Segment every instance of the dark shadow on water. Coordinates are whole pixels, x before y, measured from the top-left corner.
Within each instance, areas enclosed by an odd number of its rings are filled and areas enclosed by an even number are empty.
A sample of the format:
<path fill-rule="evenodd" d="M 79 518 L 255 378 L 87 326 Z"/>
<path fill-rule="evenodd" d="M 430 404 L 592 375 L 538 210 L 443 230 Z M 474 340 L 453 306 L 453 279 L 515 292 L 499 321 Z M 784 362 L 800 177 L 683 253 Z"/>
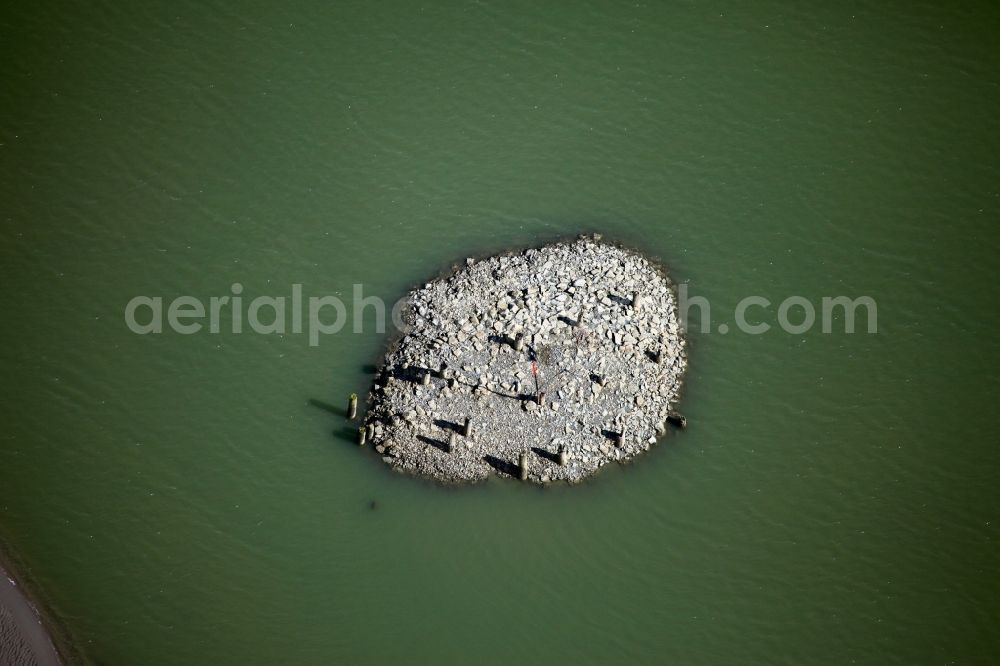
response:
<path fill-rule="evenodd" d="M 435 447 L 444 452 L 448 454 L 448 444 L 444 441 L 435 439 L 422 435 L 418 435 L 417 438 L 418 440 Z"/>
<path fill-rule="evenodd" d="M 356 446 L 358 445 L 359 429 L 364 422 L 359 413 L 359 418 L 352 421 L 346 420 L 347 416 L 347 410 L 346 406 L 342 408 L 337 407 L 333 405 L 316 399 L 308 399 L 308 404 L 327 413 L 340 419 L 344 419 L 340 424 L 331 431 L 332 438 Z"/>
<path fill-rule="evenodd" d="M 378 367 L 373 364 L 365 364 L 361 366 L 362 373 L 367 374 L 374 375 L 378 373 Z"/>
<path fill-rule="evenodd" d="M 559 458 L 558 453 L 554 453 L 537 447 L 531 447 L 532 452 L 539 456 L 552 462 L 558 465 Z"/>
<path fill-rule="evenodd" d="M 339 417 L 346 418 L 347 414 L 347 408 L 345 407 L 341 408 L 325 402 L 315 399 L 309 399 L 307 403 L 314 407 L 322 410 Z"/>
<path fill-rule="evenodd" d="M 333 437 L 338 440 L 357 446 L 359 435 L 359 426 L 355 425 L 355 426 L 346 425 L 335 429 L 332 432 Z"/>
<path fill-rule="evenodd" d="M 497 471 L 515 478 L 519 476 L 519 469 L 516 464 L 503 460 L 491 455 L 487 455 L 482 458 L 483 460 Z"/>

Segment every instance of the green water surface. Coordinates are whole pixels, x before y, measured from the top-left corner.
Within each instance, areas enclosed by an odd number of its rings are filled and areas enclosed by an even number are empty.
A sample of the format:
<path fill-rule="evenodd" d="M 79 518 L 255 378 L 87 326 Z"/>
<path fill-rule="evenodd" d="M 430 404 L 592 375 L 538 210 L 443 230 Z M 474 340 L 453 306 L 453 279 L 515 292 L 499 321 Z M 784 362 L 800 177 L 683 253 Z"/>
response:
<path fill-rule="evenodd" d="M 1000 8 L 996 3 L 322 2 L 241 4 L 179 1 L 156 3 L 32 3 L 0 9 L 4 73 L 0 96 L 0 372 L 0 536 L 88 660 L 101 664 L 662 663 L 683 664 L 997 663 L 1000 623 L 997 285 L 1000 209 Z M 296 282 L 309 295 L 337 295 L 350 304 L 353 284 L 390 301 L 464 257 L 583 232 L 598 230 L 664 260 L 677 280 L 712 303 L 710 333 L 691 332 L 689 378 L 681 406 L 691 423 L 631 466 L 610 468 L 582 487 L 538 489 L 508 481 L 452 490 L 392 474 L 374 454 L 348 443 L 340 410 L 350 392 L 365 393 L 386 336 L 347 329 L 311 348 L 304 334 L 131 334 L 122 313 L 133 296 L 226 295 L 237 281 L 247 297 L 288 295 Z M 785 297 L 871 296 L 878 304 L 878 333 L 825 333 L 743 335 L 732 326 L 734 307 L 751 294 L 776 304 L 754 318 L 770 322 Z"/>

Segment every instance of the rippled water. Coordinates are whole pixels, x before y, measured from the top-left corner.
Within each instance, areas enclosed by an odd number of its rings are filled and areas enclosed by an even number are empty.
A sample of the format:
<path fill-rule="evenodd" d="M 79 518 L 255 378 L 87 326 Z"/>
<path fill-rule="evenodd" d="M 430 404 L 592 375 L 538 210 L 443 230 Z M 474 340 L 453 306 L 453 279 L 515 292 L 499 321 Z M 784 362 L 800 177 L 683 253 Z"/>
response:
<path fill-rule="evenodd" d="M 91 661 L 109 664 L 487 662 L 845 663 L 973 663 L 995 658 L 1000 588 L 995 400 L 998 396 L 997 287 L 1000 15 L 995 4 L 846 6 L 660 4 L 316 3 L 283 7 L 174 2 L 141 9 L 107 4 L 34 5 L 2 10 L 7 71 L 0 94 L 0 278 L 3 282 L 0 533 Z M 320 406 L 366 390 L 384 335 L 339 333 L 312 349 L 304 335 L 132 335 L 123 322 L 124 305 L 135 295 L 224 295 L 239 281 L 246 297 L 288 295 L 296 282 L 310 295 L 350 296 L 353 283 L 389 300 L 468 255 L 536 242 L 594 229 L 655 255 L 712 308 L 712 334 L 692 333 L 690 372 L 682 406 L 691 426 L 629 467 L 610 469 L 582 487 L 540 490 L 502 482 L 471 489 L 444 489 L 389 473 L 375 456 L 345 442 L 343 420 Z M 718 334 L 747 295 L 783 298 L 869 295 L 878 302 L 878 334 Z"/>

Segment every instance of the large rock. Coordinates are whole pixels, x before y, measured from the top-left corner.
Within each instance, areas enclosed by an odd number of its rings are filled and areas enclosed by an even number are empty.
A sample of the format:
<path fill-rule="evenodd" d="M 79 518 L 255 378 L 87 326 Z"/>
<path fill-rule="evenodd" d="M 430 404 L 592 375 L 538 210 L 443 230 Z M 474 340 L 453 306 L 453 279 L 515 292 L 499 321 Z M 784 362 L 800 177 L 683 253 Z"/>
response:
<path fill-rule="evenodd" d="M 577 240 L 466 263 L 460 270 L 411 292 L 405 317 L 408 329 L 387 353 L 371 396 L 367 422 L 376 425 L 373 444 L 385 451 L 384 460 L 401 470 L 449 482 L 480 481 L 493 474 L 520 478 L 520 454 L 527 452 L 527 481 L 581 480 L 609 462 L 626 460 L 648 449 L 658 436 L 678 397 L 686 361 L 672 285 L 663 271 L 639 254 L 586 236 Z M 470 436 L 462 436 L 466 418 L 472 423 Z M 449 447 L 450 434 L 456 433 L 459 446 Z M 433 374 L 429 385 L 421 381 L 427 372 Z"/>

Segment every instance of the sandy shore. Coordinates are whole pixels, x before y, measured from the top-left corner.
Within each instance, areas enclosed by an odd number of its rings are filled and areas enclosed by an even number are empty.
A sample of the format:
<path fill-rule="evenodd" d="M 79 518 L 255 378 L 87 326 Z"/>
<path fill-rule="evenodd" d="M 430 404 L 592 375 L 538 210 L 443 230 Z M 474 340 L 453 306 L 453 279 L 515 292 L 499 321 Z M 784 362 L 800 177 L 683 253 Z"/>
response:
<path fill-rule="evenodd" d="M 58 666 L 64 663 L 60 658 L 49 631 L 43 623 L 39 613 L 25 591 L 17 582 L 13 574 L 4 565 L 0 563 L 0 663 L 4 666 Z"/>

